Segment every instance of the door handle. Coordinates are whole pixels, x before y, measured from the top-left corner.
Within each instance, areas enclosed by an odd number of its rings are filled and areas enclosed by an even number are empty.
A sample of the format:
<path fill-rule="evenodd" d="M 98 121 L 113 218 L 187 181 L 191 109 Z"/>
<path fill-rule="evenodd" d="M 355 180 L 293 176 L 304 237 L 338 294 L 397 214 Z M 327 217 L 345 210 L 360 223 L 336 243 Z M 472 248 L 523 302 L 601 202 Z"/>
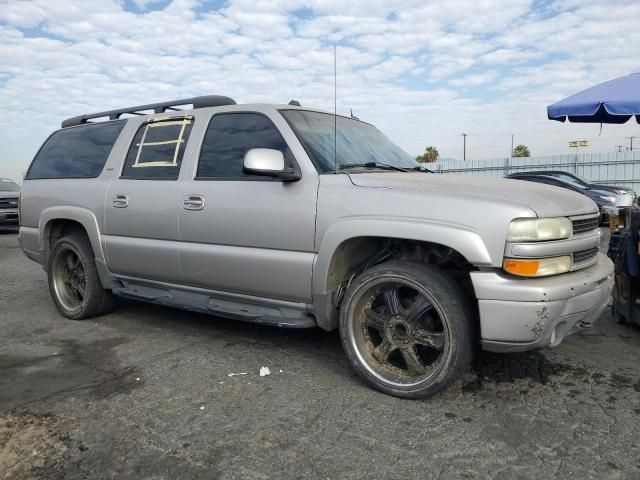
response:
<path fill-rule="evenodd" d="M 113 206 L 117 208 L 126 208 L 128 205 L 129 197 L 126 195 L 119 194 L 114 197 L 112 201 L 113 202 Z"/>
<path fill-rule="evenodd" d="M 187 195 L 184 199 L 183 204 L 184 208 L 188 210 L 202 210 L 205 205 L 205 200 L 204 196 L 200 195 Z"/>

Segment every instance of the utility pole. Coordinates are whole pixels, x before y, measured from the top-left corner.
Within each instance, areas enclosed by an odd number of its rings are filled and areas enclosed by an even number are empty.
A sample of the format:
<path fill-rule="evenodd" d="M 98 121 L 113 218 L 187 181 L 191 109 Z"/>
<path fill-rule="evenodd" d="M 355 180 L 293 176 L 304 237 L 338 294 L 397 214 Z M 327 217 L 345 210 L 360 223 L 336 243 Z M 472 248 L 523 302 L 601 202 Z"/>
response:
<path fill-rule="evenodd" d="M 569 147 L 571 148 L 575 148 L 576 150 L 576 155 L 575 160 L 574 171 L 577 175 L 578 171 L 579 153 L 579 147 L 587 147 L 588 145 L 588 141 L 586 140 L 577 140 L 573 141 L 569 141 Z"/>
<path fill-rule="evenodd" d="M 615 147 L 617 148 L 617 152 L 621 152 L 622 150 L 625 146 L 623 145 L 616 145 Z"/>
<path fill-rule="evenodd" d="M 635 136 L 631 136 L 629 137 L 625 137 L 630 140 L 630 151 L 633 151 L 633 139 L 638 137 Z"/>
<path fill-rule="evenodd" d="M 466 138 L 467 134 L 466 133 L 462 133 L 463 139 L 463 161 L 466 161 Z"/>
<path fill-rule="evenodd" d="M 506 173 L 506 175 L 509 175 L 510 171 L 510 166 L 512 163 L 513 158 L 514 142 L 514 134 L 512 134 L 511 137 L 511 145 L 510 154 L 507 160 Z"/>

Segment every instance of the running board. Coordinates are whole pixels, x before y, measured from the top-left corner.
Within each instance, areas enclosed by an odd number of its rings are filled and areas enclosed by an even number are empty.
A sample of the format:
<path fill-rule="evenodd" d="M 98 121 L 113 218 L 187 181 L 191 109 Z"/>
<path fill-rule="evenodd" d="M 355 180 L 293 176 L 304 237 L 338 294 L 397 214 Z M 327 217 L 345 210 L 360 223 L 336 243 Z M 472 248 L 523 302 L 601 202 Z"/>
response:
<path fill-rule="evenodd" d="M 242 321 L 285 328 L 311 328 L 317 326 L 316 319 L 309 313 L 306 304 L 267 299 L 223 292 L 215 292 L 198 288 L 169 285 L 158 282 L 144 281 L 136 279 L 119 279 L 112 283 L 112 293 L 118 296 L 182 309 L 199 313 L 209 314 Z"/>

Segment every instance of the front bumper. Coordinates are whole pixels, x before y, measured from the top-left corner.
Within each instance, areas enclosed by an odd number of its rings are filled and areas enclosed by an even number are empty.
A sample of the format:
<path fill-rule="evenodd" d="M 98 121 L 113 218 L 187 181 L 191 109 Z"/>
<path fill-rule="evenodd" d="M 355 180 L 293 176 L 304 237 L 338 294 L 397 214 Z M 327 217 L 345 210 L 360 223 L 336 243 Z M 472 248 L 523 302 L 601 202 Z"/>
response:
<path fill-rule="evenodd" d="M 486 350 L 501 352 L 523 351 L 558 345 L 566 336 L 575 331 L 576 324 L 581 321 L 592 322 L 599 318 L 607 306 L 613 285 L 614 276 L 612 263 L 604 254 L 598 254 L 598 260 L 593 266 L 577 271 L 551 277 L 526 279 L 516 278 L 498 271 L 471 272 L 471 277 L 478 302 L 481 330 L 481 345 Z"/>
<path fill-rule="evenodd" d="M 18 211 L 17 209 L 12 209 L 8 210 L 0 210 L 0 226 L 11 225 L 18 225 L 19 222 Z"/>

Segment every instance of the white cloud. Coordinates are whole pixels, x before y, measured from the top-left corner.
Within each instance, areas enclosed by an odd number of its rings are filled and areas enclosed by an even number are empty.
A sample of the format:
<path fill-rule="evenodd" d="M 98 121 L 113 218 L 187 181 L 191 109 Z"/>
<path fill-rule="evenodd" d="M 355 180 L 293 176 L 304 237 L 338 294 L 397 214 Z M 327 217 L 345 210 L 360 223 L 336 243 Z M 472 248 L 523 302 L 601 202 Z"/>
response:
<path fill-rule="evenodd" d="M 449 81 L 449 85 L 453 87 L 474 87 L 485 84 L 492 81 L 498 77 L 497 71 L 489 70 L 481 73 L 469 75 Z"/>
<path fill-rule="evenodd" d="M 146 9 L 150 6 L 154 6 L 154 5 L 162 3 L 163 0 L 133 0 L 133 2 L 138 8 L 143 10 Z"/>
<path fill-rule="evenodd" d="M 640 4 L 636 1 L 557 0 L 541 5 L 530 0 L 512 0 L 507 7 L 499 0 L 352 0 L 231 0 L 215 10 L 206 10 L 211 3 L 195 0 L 174 0 L 167 5 L 157 0 L 135 0 L 136 9 L 128 11 L 123 0 L 68 0 L 60 3 L 47 0 L 5 0 L 0 11 L 0 129 L 4 134 L 0 165 L 0 175 L 9 175 L 28 162 L 41 141 L 63 118 L 85 112 L 184 96 L 213 93 L 228 94 L 243 102 L 286 102 L 294 97 L 305 105 L 333 109 L 333 43 L 338 43 L 338 108 L 373 122 L 413 154 L 423 150 L 426 143 L 435 143 L 444 157 L 460 155 L 460 132 L 469 132 L 470 154 L 485 157 L 504 154 L 512 131 L 529 141 L 534 152 L 553 152 L 564 147 L 569 132 L 592 132 L 591 126 L 566 126 L 546 121 L 545 105 L 584 87 L 640 68 Z M 604 135 L 621 136 L 635 127 L 627 124 L 616 131 L 606 129 Z"/>

